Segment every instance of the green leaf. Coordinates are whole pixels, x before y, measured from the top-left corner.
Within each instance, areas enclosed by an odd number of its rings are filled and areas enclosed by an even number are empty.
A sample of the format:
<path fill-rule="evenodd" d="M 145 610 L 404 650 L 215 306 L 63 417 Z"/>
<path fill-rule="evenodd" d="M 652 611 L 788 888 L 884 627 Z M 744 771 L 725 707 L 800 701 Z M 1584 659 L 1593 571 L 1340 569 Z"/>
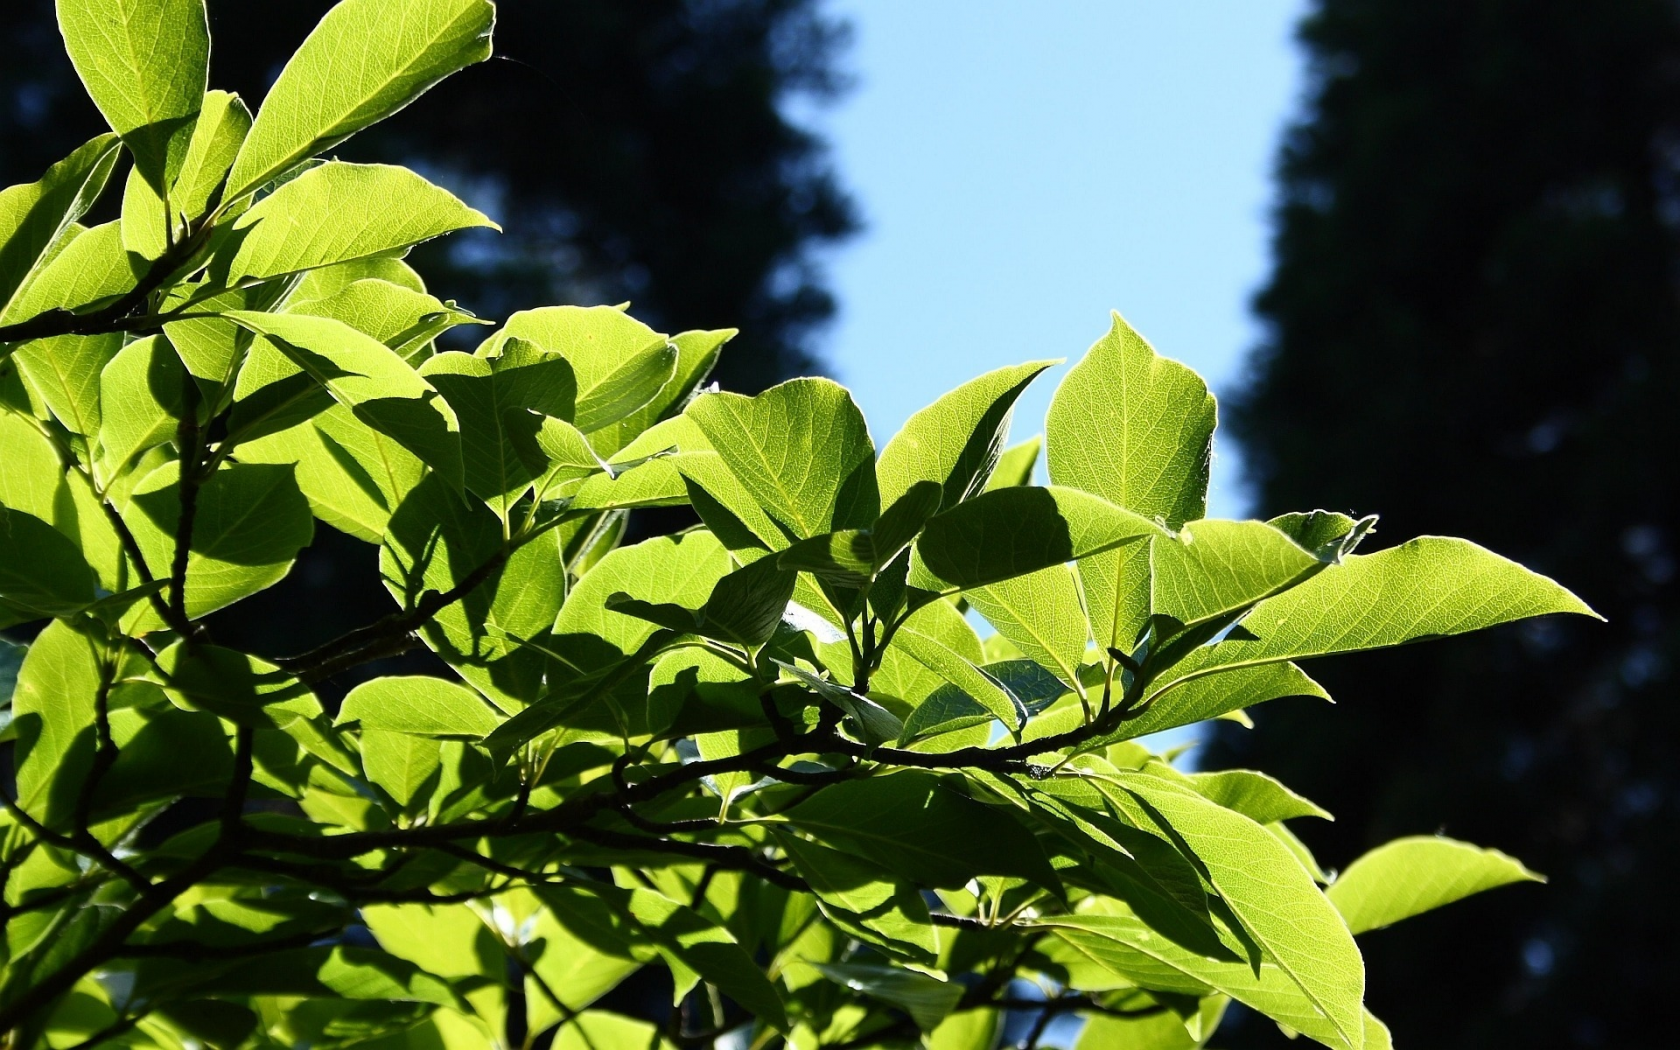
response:
<path fill-rule="evenodd" d="M 1090 492 L 1171 529 L 1203 516 L 1216 409 L 1203 381 L 1189 368 L 1160 356 L 1115 313 L 1111 329 L 1067 375 L 1054 395 L 1047 419 L 1047 464 L 1051 483 Z M 1149 613 L 1148 546 L 1133 546 L 1102 554 L 1077 566 L 1097 646 L 1132 651 Z"/>
<path fill-rule="evenodd" d="M 187 312 L 191 318 L 165 322 L 164 329 L 191 374 L 210 383 L 221 392 L 226 388 L 249 386 L 251 380 L 240 371 L 255 340 L 256 334 L 215 313 L 227 310 L 266 310 L 274 306 L 289 288 L 285 280 L 247 288 L 219 291 L 203 285 L 178 284 L 165 293 L 165 313 Z M 268 354 L 280 360 L 279 352 L 270 348 Z"/>
<path fill-rule="evenodd" d="M 880 512 L 872 443 L 862 416 L 846 388 L 825 379 L 797 379 L 778 385 L 752 398 L 726 393 L 707 394 L 697 399 L 687 410 L 735 478 L 795 538 L 807 538 L 839 529 L 868 527 Z"/>
<path fill-rule="evenodd" d="M 571 365 L 576 379 L 575 411 L 563 417 L 585 433 L 608 428 L 652 404 L 674 378 L 679 352 L 669 339 L 612 307 L 550 307 L 513 314 L 504 326 L 474 352 L 481 357 L 495 356 L 509 339 L 522 339 L 549 353 L 562 355 Z M 612 430 L 602 447 L 612 447 L 616 439 Z"/>
<path fill-rule="evenodd" d="M 186 610 L 196 618 L 277 583 L 286 575 L 297 552 L 311 542 L 314 522 L 289 466 L 241 463 L 224 465 L 199 487 L 186 580 Z M 155 578 L 168 579 L 173 565 L 177 524 L 180 515 L 179 464 L 171 461 L 151 472 L 134 487 L 131 504 L 123 514 Z"/>
<path fill-rule="evenodd" d="M 1373 514 L 1357 520 L 1347 515 L 1321 510 L 1298 512 L 1281 515 L 1266 523 L 1283 532 L 1301 546 L 1327 561 L 1339 561 L 1342 556 L 1351 552 L 1374 528 L 1377 518 Z"/>
<path fill-rule="evenodd" d="M 936 1029 L 963 996 L 964 988 L 961 984 L 942 980 L 910 970 L 863 964 L 835 964 L 812 963 L 813 967 L 830 980 L 844 987 L 903 1009 L 924 1032 Z"/>
<path fill-rule="evenodd" d="M 694 911 L 651 890 L 622 888 L 598 883 L 574 884 L 536 889 L 537 895 L 552 908 L 557 919 L 584 939 L 600 944 L 600 937 L 590 938 L 591 926 L 598 922 L 603 906 L 648 940 L 674 969 L 684 968 L 709 982 L 767 1024 L 781 1031 L 787 1030 L 786 1012 L 775 986 L 731 934 Z"/>
<path fill-rule="evenodd" d="M 968 591 L 964 596 L 1001 634 L 1015 644 L 1025 656 L 1048 668 L 1070 687 L 1082 692 L 1077 675 L 1087 647 L 1089 632 L 1075 574 L 1067 565 L 1052 565 L 1038 571 Z"/>
<path fill-rule="evenodd" d="M 158 653 L 155 679 L 175 706 L 187 711 L 205 711 L 240 724 L 289 726 L 294 720 L 312 718 L 320 713 L 319 701 L 295 677 L 266 661 L 232 649 L 211 645 L 174 643 Z"/>
<path fill-rule="evenodd" d="M 1262 826 L 1191 791 L 1151 775 L 1121 771 L 1097 779 L 1099 785 L 1134 824 L 1177 841 L 1201 863 L 1210 882 L 1265 953 L 1300 989 L 1348 1046 L 1358 1050 L 1362 1039 L 1363 961 L 1346 926 L 1290 851 Z M 1143 808 L 1131 805 L 1115 789 L 1130 794 Z"/>
<path fill-rule="evenodd" d="M 564 357 L 542 351 L 522 340 L 512 339 L 503 343 L 496 357 L 479 357 L 455 351 L 434 356 L 421 365 L 419 374 L 439 390 L 461 420 L 463 461 L 467 488 L 486 501 L 502 520 L 506 521 L 513 505 L 550 464 L 541 437 L 546 417 L 570 417 L 577 387 L 574 372 Z"/>
<path fill-rule="evenodd" d="M 1501 885 L 1524 881 L 1546 881 L 1507 854 L 1438 836 L 1414 836 L 1394 840 L 1364 854 L 1335 879 L 1325 893 L 1355 934 L 1383 927 Z"/>
<path fill-rule="evenodd" d="M 690 331 L 674 335 L 670 341 L 677 351 L 677 361 L 671 378 L 647 404 L 612 423 L 593 432 L 591 439 L 601 456 L 611 456 L 627 446 L 657 421 L 681 409 L 710 374 L 721 353 L 723 345 L 738 333 L 734 328 L 712 331 Z"/>
<path fill-rule="evenodd" d="M 433 474 L 405 496 L 390 521 L 381 550 L 380 569 L 387 590 L 405 610 L 413 608 L 427 591 L 448 592 L 477 573 L 483 582 L 459 600 L 443 607 L 420 631 L 421 637 L 461 675 L 505 711 L 514 711 L 536 700 L 543 690 L 544 657 L 537 650 L 520 647 L 518 640 L 539 639 L 553 622 L 566 592 L 565 569 L 553 530 L 518 548 L 503 565 L 481 572 L 503 553 L 503 526 L 484 504 L 463 500 Z"/>
<path fill-rule="evenodd" d="M 915 546 L 910 577 L 912 585 L 949 592 L 991 584 L 1160 535 L 1159 527 L 1135 514 L 1079 490 L 1055 487 L 1009 487 L 988 492 L 930 518 Z"/>
<path fill-rule="evenodd" d="M 428 352 L 432 339 L 444 332 L 463 323 L 485 323 L 450 303 L 385 279 L 366 277 L 350 281 L 323 297 L 306 299 L 294 293 L 284 312 L 337 319 L 385 344 L 411 364 L 418 366 L 420 356 Z"/>
<path fill-rule="evenodd" d="M 926 965 L 934 964 L 939 950 L 939 936 L 931 923 L 926 902 L 914 888 L 900 885 L 879 867 L 861 861 L 850 854 L 813 843 L 792 835 L 783 835 L 776 838 L 801 876 L 811 887 L 825 915 L 855 935 Z"/>
<path fill-rule="evenodd" d="M 1003 683 L 932 636 L 921 633 L 915 625 L 907 622 L 894 637 L 893 643 L 968 696 L 979 703 L 1013 733 L 1018 734 L 1027 722 L 1028 712 L 1021 700 Z"/>
<path fill-rule="evenodd" d="M 0 505 L 33 516 L 48 523 L 71 540 L 97 575 L 100 587 L 117 593 L 130 589 L 138 583 L 122 553 L 120 543 L 89 482 L 79 471 L 66 469 L 60 450 L 37 423 L 12 412 L 0 412 L 0 478 Z"/>
<path fill-rule="evenodd" d="M 38 182 L 10 187 L 0 191 L 0 302 L 7 310 L 12 299 L 49 248 L 90 208 L 104 188 L 118 157 L 118 137 L 107 134 L 95 137 L 49 169 Z M 0 309 L 0 318 L 6 317 L 5 310 Z"/>
<path fill-rule="evenodd" d="M 677 1045 L 664 1036 L 654 1024 L 607 1012 L 589 1011 L 578 1015 L 559 1028 L 552 1044 L 552 1050 L 677 1050 Z"/>
<path fill-rule="evenodd" d="M 461 229 L 480 226 L 500 229 L 487 217 L 406 168 L 388 165 L 330 162 L 306 171 L 254 205 L 235 222 L 229 244 L 237 246 L 227 265 L 226 284 L 233 285 L 379 255 Z"/>
<path fill-rule="evenodd" d="M 878 744 L 898 737 L 903 731 L 903 724 L 898 717 L 872 699 L 837 681 L 831 680 L 784 661 L 773 661 L 801 684 L 838 707 L 854 720 L 856 733 L 867 743 Z"/>
<path fill-rule="evenodd" d="M 1325 564 L 1277 529 L 1263 522 L 1208 519 L 1185 523 L 1174 537 L 1158 539 L 1152 552 L 1152 611 L 1191 626 L 1245 608 L 1316 573 Z"/>
<path fill-rule="evenodd" d="M 101 372 L 99 386 L 102 413 L 99 435 L 108 476 L 120 474 L 143 451 L 174 438 L 178 423 L 186 374 L 178 355 L 164 336 L 158 335 L 135 340 L 116 354 Z"/>
<path fill-rule="evenodd" d="M 1254 771 L 1236 769 L 1217 772 L 1191 774 L 1194 789 L 1215 803 L 1241 814 L 1262 825 L 1284 820 L 1308 816 L 1332 819 L 1330 813 L 1269 776 Z"/>
<path fill-rule="evenodd" d="M 429 795 L 428 785 L 438 776 L 441 763 L 440 744 L 435 739 L 398 732 L 364 728 L 360 735 L 362 764 L 369 780 L 386 791 L 402 809 L 416 808 L 414 803 L 423 790 Z"/>
<path fill-rule="evenodd" d="M 1150 519 L 1160 519 L 1171 529 L 1203 516 L 1216 413 L 1215 404 L 1200 376 L 1178 362 L 1163 358 L 1116 313 L 1110 332 L 1093 346 L 1057 388 L 1047 418 L 1047 461 L 1053 484 L 1079 488 Z"/>
<path fill-rule="evenodd" d="M 1228 670 L 1215 675 L 1191 679 L 1157 696 L 1139 711 L 1136 717 L 1124 722 L 1112 739 L 1129 739 L 1226 715 L 1270 700 L 1288 697 L 1312 697 L 1328 701 L 1332 698 L 1321 686 L 1292 663 L 1280 662 Z"/>
<path fill-rule="evenodd" d="M 209 38 L 204 0 L 58 0 L 58 20 L 70 58 L 98 109 L 134 155 L 136 167 L 158 195 L 165 195 L 184 157 L 207 85 Z"/>
<path fill-rule="evenodd" d="M 33 640 L 20 668 L 12 703 L 13 731 L 15 735 L 16 803 L 48 826 L 57 826 L 73 813 L 76 797 L 94 755 L 94 704 L 102 679 L 103 646 L 64 620 L 54 620 Z"/>
<path fill-rule="evenodd" d="M 419 483 L 427 470 L 423 462 L 395 440 L 360 422 L 347 407 L 335 405 L 304 423 L 239 444 L 239 455 L 243 462 L 295 464 L 297 482 L 317 518 L 346 533 L 371 543 L 381 543 L 394 510 Z"/>
<path fill-rule="evenodd" d="M 119 222 L 109 222 L 79 233 L 36 270 L 0 316 L 8 323 L 22 321 L 53 310 L 74 310 L 102 305 L 116 299 L 134 288 L 142 271 L 144 261 L 125 250 Z"/>
<path fill-rule="evenodd" d="M 978 875 L 1009 875 L 1053 887 L 1058 883 L 1037 841 L 1007 810 L 979 803 L 953 789 L 936 776 L 915 770 L 833 784 L 785 812 L 787 823 L 838 849 L 853 851 L 921 887 L 959 888 Z"/>
<path fill-rule="evenodd" d="M 124 187 L 120 224 L 120 240 L 122 249 L 144 260 L 155 260 L 162 256 L 183 228 L 166 210 L 163 199 L 146 181 L 139 168 L 130 168 Z"/>
<path fill-rule="evenodd" d="M 478 694 L 456 683 L 429 676 L 395 676 L 375 679 L 358 685 L 344 698 L 336 723 L 358 722 L 363 728 L 431 737 L 454 737 L 477 740 L 494 730 L 500 720 Z"/>
<path fill-rule="evenodd" d="M 74 542 L 46 522 L 30 514 L 0 506 L 0 599 L 41 616 L 67 616 L 86 608 L 95 600 L 96 577 Z"/>
<path fill-rule="evenodd" d="M 1192 1034 L 1186 1024 L 1187 1019 L 1170 1008 L 1138 1006 L 1133 1013 L 1093 1014 L 1087 1017 L 1073 1050 L 1104 1050 L 1111 1047 L 1123 1047 L 1127 1050 L 1199 1050 L 1217 1027 L 1228 999 L 1217 995 L 1201 999 L 1201 1008 L 1188 1019 L 1198 1027 L 1198 1034 Z"/>
<path fill-rule="evenodd" d="M 427 1003 L 443 1006 L 465 1006 L 448 983 L 423 971 L 411 963 L 378 950 L 349 947 L 316 947 L 265 952 L 259 957 L 222 963 L 213 975 L 207 975 L 195 990 L 208 995 L 237 996 L 261 995 Z"/>
<path fill-rule="evenodd" d="M 1350 556 L 1290 590 L 1259 604 L 1235 633 L 1215 646 L 1197 649 L 1160 678 L 1151 695 L 1160 696 L 1181 683 L 1224 669 L 1344 652 L 1372 649 L 1460 633 L 1552 612 L 1597 616 L 1572 593 L 1550 580 L 1465 540 L 1423 537 L 1373 555 Z"/>
<path fill-rule="evenodd" d="M 1035 437 L 1004 450 L 986 485 L 986 491 L 1002 487 L 1031 485 L 1043 442 L 1041 437 Z"/>
<path fill-rule="evenodd" d="M 233 165 L 224 202 L 234 202 L 309 156 L 330 148 L 356 132 L 396 112 L 449 74 L 490 56 L 494 6 L 486 0 L 344 0 L 329 11 L 289 61 L 269 91 Z"/>
<path fill-rule="evenodd" d="M 181 219 L 191 221 L 204 216 L 221 187 L 252 123 L 252 114 L 237 94 L 212 89 L 204 94 L 200 111 L 180 169 L 170 193 L 170 199 Z"/>
<path fill-rule="evenodd" d="M 461 442 L 457 417 L 437 391 L 388 347 L 337 320 L 294 315 L 230 311 L 225 315 L 251 331 L 268 337 L 287 358 L 366 424 L 392 437 L 434 469 L 455 489 L 462 486 Z"/>
<path fill-rule="evenodd" d="M 1119 913 L 1046 917 L 1033 924 L 1054 929 L 1057 937 L 1079 954 L 1129 982 L 1151 990 L 1200 996 L 1213 989 L 1228 995 L 1289 1028 L 1326 1045 L 1347 1050 L 1358 1050 L 1363 1044 L 1363 1011 L 1357 1014 L 1360 1026 L 1353 1040 L 1324 1017 L 1280 967 L 1270 960 L 1262 961 L 1257 971 L 1244 962 L 1231 962 L 1195 954 L 1162 937 L 1133 915 Z"/>
<path fill-rule="evenodd" d="M 883 503 L 892 503 L 920 480 L 932 480 L 941 486 L 943 507 L 948 509 L 983 490 L 1000 460 L 1016 398 L 1036 376 L 1060 361 L 1039 361 L 995 370 L 966 383 L 911 416 L 901 431 L 882 450 L 877 468 Z"/>
<path fill-rule="evenodd" d="M 780 624 L 793 593 L 795 581 L 794 573 L 778 566 L 775 557 L 766 557 L 729 573 L 719 580 L 698 613 L 697 621 L 700 631 L 708 636 L 735 643 L 751 649 L 766 643 Z"/>
<path fill-rule="evenodd" d="M 779 561 L 783 568 L 809 572 L 822 579 L 842 585 L 858 586 L 877 575 L 908 547 L 940 505 L 941 490 L 938 484 L 930 481 L 917 481 L 888 507 L 870 528 L 843 530 L 799 541 L 780 554 Z"/>
<path fill-rule="evenodd" d="M 617 592 L 653 604 L 669 604 L 693 610 L 704 605 L 721 579 L 734 570 L 729 554 L 715 538 L 707 532 L 691 532 L 672 537 L 659 537 L 613 551 L 578 581 L 554 622 L 554 633 L 561 638 L 598 639 L 610 647 L 612 660 L 634 652 L 656 630 L 650 623 L 611 610 L 606 599 Z"/>

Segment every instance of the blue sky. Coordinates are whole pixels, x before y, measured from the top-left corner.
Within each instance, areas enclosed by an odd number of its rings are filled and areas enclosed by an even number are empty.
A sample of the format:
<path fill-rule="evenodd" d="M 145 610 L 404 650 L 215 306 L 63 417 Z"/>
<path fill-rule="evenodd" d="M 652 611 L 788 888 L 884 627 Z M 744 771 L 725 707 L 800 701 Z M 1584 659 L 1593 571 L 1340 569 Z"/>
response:
<path fill-rule="evenodd" d="M 831 142 L 842 179 L 856 196 L 868 229 L 830 259 L 830 275 L 842 312 L 823 344 L 829 372 L 853 388 L 881 445 L 911 413 L 967 378 L 1006 364 L 1046 357 L 1076 357 L 1107 328 L 1109 310 L 1117 309 L 1162 352 L 1198 368 L 1218 393 L 1234 387 L 1243 352 L 1257 340 L 1247 301 L 1266 273 L 1271 164 L 1280 130 L 1294 108 L 1301 84 L 1291 32 L 1305 5 L 1301 0 L 1056 0 L 1034 3 L 987 0 L 832 0 L 827 10 L 852 20 L 856 38 L 846 61 L 858 81 L 854 92 L 812 122 Z M 1231 517 L 1244 512 L 1234 451 L 1224 442 L 1216 452 L 1213 513 Z M 1017 410 L 1016 437 L 1038 433 L 1059 369 L 1040 379 Z"/>

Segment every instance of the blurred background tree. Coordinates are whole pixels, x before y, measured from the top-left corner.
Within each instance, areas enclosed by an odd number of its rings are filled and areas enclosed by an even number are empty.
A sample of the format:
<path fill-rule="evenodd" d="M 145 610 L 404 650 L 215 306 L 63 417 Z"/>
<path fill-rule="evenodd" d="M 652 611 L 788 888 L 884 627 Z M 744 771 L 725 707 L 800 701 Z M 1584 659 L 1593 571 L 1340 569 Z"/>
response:
<path fill-rule="evenodd" d="M 791 106 L 830 101 L 846 87 L 837 65 L 848 27 L 821 14 L 819 0 L 499 0 L 494 59 L 457 74 L 391 119 L 359 135 L 339 151 L 343 159 L 401 163 L 415 168 L 497 219 L 508 232 L 472 231 L 423 246 L 410 258 L 438 294 L 498 322 L 515 310 L 543 305 L 633 302 L 637 317 L 663 331 L 739 327 L 713 377 L 729 389 L 751 393 L 817 367 L 813 338 L 835 310 L 817 255 L 856 229 L 852 204 L 836 180 L 823 141 L 788 118 Z M 104 126 L 64 52 L 51 0 L 0 1 L 0 36 L 10 44 L 0 71 L 0 186 L 29 181 Z M 219 638 L 269 654 L 294 652 L 391 611 L 391 602 L 365 564 L 378 552 L 318 523 L 316 540 L 287 580 L 214 624 Z M 237 91 L 255 111 L 280 68 L 335 0 L 209 0 L 213 87 Z M 641 535 L 689 524 L 680 513 L 639 512 L 633 526 Z M 299 606 L 331 613 L 301 624 L 288 611 Z M 115 217 L 118 194 L 110 194 L 97 221 Z"/>
<path fill-rule="evenodd" d="M 1256 713 L 1256 730 L 1221 729 L 1205 762 L 1264 767 L 1309 796 L 1336 799 L 1337 823 L 1303 830 L 1326 864 L 1344 864 L 1379 839 L 1436 830 L 1503 848 L 1551 877 L 1551 885 L 1485 897 L 1366 939 L 1371 1006 L 1405 1047 L 1628 1047 L 1666 1044 L 1680 914 L 1671 897 L 1680 854 L 1676 785 L 1680 716 L 1672 673 L 1680 648 L 1674 561 L 1680 476 L 1677 273 L 1680 221 L 1680 8 L 1668 0 L 1319 0 L 1299 32 L 1310 65 L 1304 115 L 1283 142 L 1273 275 L 1256 302 L 1268 332 L 1232 414 L 1263 515 L 1316 505 L 1383 513 L 1381 542 L 1433 531 L 1471 537 L 1570 585 L 1610 623 L 1554 623 L 1313 669 L 1342 706 L 1330 713 L 1282 703 Z M 1252 1015 L 1223 1043 L 1251 1047 L 1288 1044 Z"/>

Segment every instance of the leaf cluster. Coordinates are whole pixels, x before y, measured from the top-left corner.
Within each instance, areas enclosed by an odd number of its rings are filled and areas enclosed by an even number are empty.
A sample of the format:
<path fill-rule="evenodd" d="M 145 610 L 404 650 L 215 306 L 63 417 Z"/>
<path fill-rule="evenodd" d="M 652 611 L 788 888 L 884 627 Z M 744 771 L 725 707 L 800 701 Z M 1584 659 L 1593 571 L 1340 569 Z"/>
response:
<path fill-rule="evenodd" d="M 1215 404 L 1198 376 L 1152 349 L 1119 318 L 1057 388 L 1042 440 L 1007 445 L 1013 402 L 1053 361 L 1001 369 L 962 385 L 912 418 L 879 452 L 849 392 L 826 379 L 797 379 L 751 398 L 702 388 L 731 332 L 656 333 L 617 307 L 551 307 L 512 315 L 470 353 L 436 349 L 440 332 L 483 321 L 430 293 L 400 257 L 414 243 L 491 220 L 409 170 L 318 157 L 488 51 L 494 9 L 484 0 L 343 0 L 303 45 L 257 110 L 205 86 L 209 44 L 201 0 L 61 0 L 60 21 L 77 71 L 114 130 L 0 199 L 0 622 L 46 626 L 3 654 L 14 680 L 4 732 L 16 773 L 0 824 L 5 933 L 0 1025 L 9 1046 L 255 1047 L 708 1046 L 993 1048 L 1008 1011 L 1082 1015 L 1088 1046 L 1201 1046 L 1232 999 L 1332 1048 L 1384 1047 L 1387 1033 L 1367 1011 L 1357 934 L 1532 873 L 1500 854 L 1433 838 L 1382 846 L 1331 882 L 1285 823 L 1328 813 L 1259 772 L 1186 773 L 1138 738 L 1287 696 L 1324 696 L 1296 661 L 1468 631 L 1542 613 L 1591 611 L 1560 586 L 1465 541 L 1425 537 L 1370 556 L 1354 553 L 1373 523 L 1319 510 L 1259 523 L 1204 518 Z M 216 644 L 204 617 L 283 580 L 320 521 L 374 547 L 393 612 L 304 653 L 273 659 Z M 318 685 L 422 644 L 454 673 L 366 680 L 329 709 Z M 665 973 L 672 1009 L 651 1019 L 608 1009 L 603 998 L 641 969 Z M 702 527 L 622 546 L 628 512 L 691 505 Z M 78 223 L 125 162 L 121 218 L 98 227 Z M 1041 445 L 1050 485 L 1031 485 Z"/>

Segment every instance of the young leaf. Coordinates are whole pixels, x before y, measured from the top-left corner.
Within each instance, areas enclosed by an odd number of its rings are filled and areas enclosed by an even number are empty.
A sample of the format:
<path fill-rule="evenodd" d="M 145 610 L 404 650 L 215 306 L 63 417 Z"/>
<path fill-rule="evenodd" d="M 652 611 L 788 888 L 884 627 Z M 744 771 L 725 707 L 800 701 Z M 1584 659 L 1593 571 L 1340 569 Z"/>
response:
<path fill-rule="evenodd" d="M 51 167 L 37 182 L 0 189 L 0 310 L 7 306 L 46 252 L 90 208 L 104 188 L 118 157 L 118 137 L 107 134 L 95 137 Z"/>
<path fill-rule="evenodd" d="M 836 706 L 853 719 L 857 733 L 866 743 L 877 744 L 891 740 L 903 733 L 904 727 L 898 717 L 873 700 L 838 682 L 812 673 L 791 663 L 775 660 L 774 662 L 801 684 Z"/>
<path fill-rule="evenodd" d="M 892 503 L 919 480 L 931 480 L 941 485 L 943 506 L 948 509 L 983 490 L 999 461 L 1016 398 L 1035 377 L 1059 361 L 1039 361 L 995 370 L 966 383 L 911 416 L 903 428 L 882 450 L 877 468 L 883 503 Z"/>
<path fill-rule="evenodd" d="M 487 0 L 343 0 L 326 15 L 292 57 L 268 93 L 232 167 L 223 203 L 240 199 L 305 158 L 323 151 L 399 110 L 445 76 L 490 56 L 494 6 Z"/>
<path fill-rule="evenodd" d="M 879 512 L 873 448 L 864 419 L 846 389 L 826 379 L 797 379 L 776 386 L 753 398 L 725 393 L 703 395 L 686 410 L 737 480 L 773 517 L 800 539 L 839 529 L 860 528 L 873 524 Z"/>
<path fill-rule="evenodd" d="M 1440 836 L 1415 836 L 1393 840 L 1363 855 L 1338 876 L 1324 893 L 1356 934 L 1380 928 L 1499 886 L 1521 881 L 1546 881 L 1501 851 L 1480 848 Z"/>
<path fill-rule="evenodd" d="M 681 409 L 713 369 L 724 345 L 737 334 L 736 328 L 712 331 L 690 331 L 674 335 L 670 341 L 678 355 L 671 378 L 648 403 L 612 423 L 593 432 L 590 439 L 601 456 L 610 457 L 627 446 L 657 421 Z"/>
<path fill-rule="evenodd" d="M 940 508 L 941 488 L 932 481 L 918 481 L 894 501 L 870 528 L 844 530 L 799 541 L 780 554 L 780 564 L 786 569 L 809 572 L 822 579 L 842 585 L 858 586 L 877 575 L 912 542 L 931 516 Z"/>
<path fill-rule="evenodd" d="M 336 723 L 358 722 L 363 728 L 431 737 L 456 737 L 477 740 L 494 730 L 499 720 L 482 698 L 467 688 L 440 678 L 425 676 L 395 676 L 375 679 L 357 686 L 344 698 Z"/>
<path fill-rule="evenodd" d="M 234 246 L 224 280 L 229 286 L 365 258 L 402 248 L 460 229 L 482 226 L 500 229 L 487 217 L 406 168 L 386 165 L 330 162 L 306 171 L 254 205 L 235 222 L 229 244 Z"/>
<path fill-rule="evenodd" d="M 927 589 L 962 590 L 1006 580 L 1061 563 L 1070 562 L 1161 534 L 1159 527 L 1100 498 L 1075 489 L 1052 487 L 1011 487 L 985 493 L 930 518 L 915 546 L 910 583 Z"/>
<path fill-rule="evenodd" d="M 386 528 L 380 556 L 380 570 L 387 590 L 403 609 L 412 609 L 428 591 L 446 593 L 476 579 L 479 583 L 459 599 L 443 607 L 420 631 L 422 639 L 460 674 L 505 711 L 514 711 L 542 695 L 545 656 L 520 642 L 541 638 L 554 620 L 566 593 L 565 569 L 553 531 L 535 538 L 498 563 L 505 553 L 503 526 L 483 504 L 463 499 L 432 474 L 405 495 Z"/>
<path fill-rule="evenodd" d="M 1028 712 L 1021 700 L 1003 683 L 941 643 L 938 639 L 921 633 L 914 625 L 908 623 L 895 635 L 894 643 L 920 662 L 979 703 L 1013 733 L 1018 733 L 1026 724 Z"/>
<path fill-rule="evenodd" d="M 1203 516 L 1216 412 L 1215 403 L 1202 380 L 1186 366 L 1161 356 L 1116 313 L 1110 330 L 1068 374 L 1055 392 L 1047 419 L 1047 461 L 1052 484 L 1076 487 L 1149 519 L 1160 519 L 1171 529 Z"/>
<path fill-rule="evenodd" d="M 57 0 L 58 21 L 70 58 L 97 107 L 134 156 L 136 167 L 160 198 L 167 193 L 184 157 L 205 92 L 209 57 L 209 37 L 204 0 Z"/>
<path fill-rule="evenodd" d="M 709 636 L 755 649 L 767 642 L 780 624 L 793 593 L 795 581 L 794 572 L 779 567 L 774 557 L 766 557 L 728 573 L 717 582 L 697 617 L 699 629 Z"/>
<path fill-rule="evenodd" d="M 296 315 L 230 311 L 225 315 L 249 330 L 268 337 L 286 357 L 368 425 L 392 437 L 433 468 L 456 490 L 462 486 L 461 442 L 457 417 L 438 392 L 389 348 L 339 321 Z"/>

